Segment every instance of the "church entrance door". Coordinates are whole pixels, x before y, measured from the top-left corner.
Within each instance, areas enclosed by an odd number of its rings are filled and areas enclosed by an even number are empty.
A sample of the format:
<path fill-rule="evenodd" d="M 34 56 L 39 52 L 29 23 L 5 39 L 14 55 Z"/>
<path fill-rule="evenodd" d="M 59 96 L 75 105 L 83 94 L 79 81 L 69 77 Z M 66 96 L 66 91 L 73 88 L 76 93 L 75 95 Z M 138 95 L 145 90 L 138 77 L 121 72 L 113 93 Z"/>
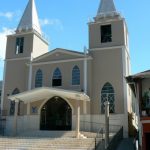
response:
<path fill-rule="evenodd" d="M 43 130 L 71 130 L 72 122 L 72 112 L 71 108 L 67 102 L 63 99 L 59 97 L 54 97 L 52 98 L 46 102 L 44 106 L 42 107 L 41 112 L 40 129 Z"/>

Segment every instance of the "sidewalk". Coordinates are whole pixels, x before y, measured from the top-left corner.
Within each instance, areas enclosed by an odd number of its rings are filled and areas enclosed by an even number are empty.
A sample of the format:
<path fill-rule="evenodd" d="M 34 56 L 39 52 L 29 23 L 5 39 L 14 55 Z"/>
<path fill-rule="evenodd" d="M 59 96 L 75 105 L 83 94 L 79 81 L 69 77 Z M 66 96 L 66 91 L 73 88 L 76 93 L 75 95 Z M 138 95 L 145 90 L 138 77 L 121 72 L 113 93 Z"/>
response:
<path fill-rule="evenodd" d="M 131 138 L 127 138 L 129 139 L 123 139 L 116 150 L 134 150 L 133 141 L 133 139 Z"/>

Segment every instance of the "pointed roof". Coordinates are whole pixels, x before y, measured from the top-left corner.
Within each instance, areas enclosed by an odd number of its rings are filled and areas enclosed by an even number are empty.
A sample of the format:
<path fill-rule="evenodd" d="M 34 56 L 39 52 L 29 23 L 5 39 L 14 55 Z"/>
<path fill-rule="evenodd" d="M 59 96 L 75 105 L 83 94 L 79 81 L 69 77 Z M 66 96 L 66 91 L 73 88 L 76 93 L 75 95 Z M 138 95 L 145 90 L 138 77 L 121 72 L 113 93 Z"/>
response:
<path fill-rule="evenodd" d="M 24 30 L 29 30 L 27 29 L 31 30 L 35 30 L 40 34 L 41 34 L 41 30 L 38 17 L 36 6 L 34 0 L 29 0 L 28 4 L 27 5 L 23 15 L 17 28 L 17 31 Z"/>
<path fill-rule="evenodd" d="M 97 14 L 97 16 L 106 15 L 108 14 L 112 14 L 116 13 L 116 9 L 114 3 L 114 1 L 112 0 L 101 0 L 101 1 Z"/>

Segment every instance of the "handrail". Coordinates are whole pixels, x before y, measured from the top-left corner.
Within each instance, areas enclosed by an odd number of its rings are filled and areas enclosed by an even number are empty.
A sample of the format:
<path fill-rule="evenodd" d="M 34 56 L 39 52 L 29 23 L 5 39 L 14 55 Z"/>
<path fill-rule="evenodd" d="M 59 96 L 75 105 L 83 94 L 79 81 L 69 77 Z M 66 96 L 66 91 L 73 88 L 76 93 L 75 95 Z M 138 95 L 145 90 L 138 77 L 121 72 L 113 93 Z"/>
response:
<path fill-rule="evenodd" d="M 107 150 L 112 150 L 116 149 L 118 145 L 123 138 L 123 127 L 120 128 L 120 129 L 115 135 L 110 142 L 108 148 L 107 146 Z"/>
<path fill-rule="evenodd" d="M 104 132 L 103 134 L 103 128 L 100 128 L 98 132 L 97 133 L 96 137 L 95 138 L 95 150 L 96 150 L 99 143 L 99 141 L 97 144 L 97 138 L 101 138 L 98 136 L 101 134 L 102 135 L 101 140 L 103 141 L 104 140 L 103 136 Z"/>
<path fill-rule="evenodd" d="M 80 121 L 81 125 L 81 131 L 90 132 L 95 133 L 94 137 L 92 135 L 92 137 L 95 140 L 90 144 L 92 145 L 88 148 L 91 149 L 91 146 L 93 149 L 93 145 L 95 150 L 99 149 L 100 150 L 104 150 L 104 144 L 105 140 L 104 138 L 105 128 L 105 124 L 103 123 L 94 122 L 84 121 Z M 109 126 L 110 136 L 113 136 L 114 134 L 116 135 L 121 128 L 122 127 L 118 125 L 114 125 L 110 124 Z M 91 136 L 88 136 L 90 137 L 91 137 Z"/>

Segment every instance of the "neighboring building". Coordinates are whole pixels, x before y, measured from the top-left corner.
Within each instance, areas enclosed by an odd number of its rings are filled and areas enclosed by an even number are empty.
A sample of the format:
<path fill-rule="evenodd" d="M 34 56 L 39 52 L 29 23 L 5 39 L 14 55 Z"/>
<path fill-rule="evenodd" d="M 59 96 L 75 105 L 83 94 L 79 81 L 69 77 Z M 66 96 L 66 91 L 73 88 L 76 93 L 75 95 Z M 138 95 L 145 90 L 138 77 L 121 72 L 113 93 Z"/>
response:
<path fill-rule="evenodd" d="M 6 129 L 7 133 L 11 133 L 16 132 L 16 125 L 17 127 L 17 132 L 22 132 L 32 130 L 75 130 L 76 123 L 79 126 L 79 113 L 81 110 L 81 116 L 80 121 L 85 123 L 84 125 L 88 127 L 94 127 L 94 123 L 104 123 L 104 103 L 107 99 L 110 103 L 110 124 L 115 125 L 119 125 L 124 127 L 124 136 L 128 136 L 128 112 L 130 112 L 130 90 L 124 77 L 130 75 L 130 60 L 128 42 L 128 29 L 124 18 L 116 11 L 113 0 L 101 0 L 101 2 L 97 14 L 94 18 L 94 21 L 88 23 L 89 31 L 89 48 L 83 52 L 79 52 L 60 48 L 57 48 L 49 52 L 48 49 L 48 43 L 42 36 L 34 0 L 29 0 L 28 4 L 26 8 L 15 33 L 7 36 L 7 43 L 5 63 L 4 84 L 2 98 L 2 111 L 7 120 Z M 78 117 L 76 121 L 76 113 Z"/>
<path fill-rule="evenodd" d="M 138 123 L 139 137 L 140 145 L 142 148 L 142 150 L 150 150 L 150 70 L 143 72 L 130 76 L 127 77 L 128 84 L 129 84 L 135 96 L 136 100 L 136 101 L 133 102 L 133 106 L 135 107 L 136 113 L 138 117 L 137 121 Z"/>

